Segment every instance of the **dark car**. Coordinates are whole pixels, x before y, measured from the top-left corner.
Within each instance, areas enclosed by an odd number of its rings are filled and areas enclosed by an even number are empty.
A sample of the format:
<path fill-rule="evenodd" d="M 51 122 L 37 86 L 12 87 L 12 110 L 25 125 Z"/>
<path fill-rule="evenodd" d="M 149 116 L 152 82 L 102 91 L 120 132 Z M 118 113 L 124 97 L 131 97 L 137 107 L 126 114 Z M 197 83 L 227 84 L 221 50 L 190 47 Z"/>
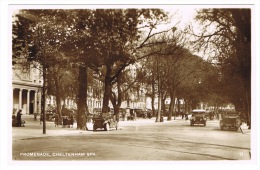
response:
<path fill-rule="evenodd" d="M 214 112 L 212 111 L 206 111 L 205 115 L 208 121 L 209 120 L 214 120 Z"/>
<path fill-rule="evenodd" d="M 197 110 L 193 110 L 192 113 L 190 120 L 190 125 L 193 126 L 196 124 L 204 124 L 202 125 L 206 126 L 207 119 L 205 114 L 206 112 L 205 110 L 199 109 L 195 109 Z"/>
<path fill-rule="evenodd" d="M 118 127 L 118 122 L 116 121 L 116 117 L 113 115 L 109 113 L 103 113 L 100 115 L 101 114 L 97 115 L 98 114 L 93 115 L 93 120 L 92 118 L 93 126 L 93 131 L 96 131 L 98 129 L 104 129 L 105 131 L 109 131 L 111 127 L 112 128 L 115 128 L 117 131 Z"/>
<path fill-rule="evenodd" d="M 139 118 L 147 118 L 147 111 L 143 110 L 143 109 L 130 109 L 130 114 L 131 112 L 131 110 L 135 111 L 136 112 L 136 116 Z"/>
<path fill-rule="evenodd" d="M 228 129 L 233 129 L 237 131 L 242 124 L 242 122 L 238 114 L 232 113 L 234 114 L 226 114 L 222 115 L 222 118 L 219 123 L 220 125 L 221 130 Z"/>
<path fill-rule="evenodd" d="M 120 108 L 119 111 L 119 120 L 124 121 L 126 120 L 126 109 L 124 108 Z"/>
<path fill-rule="evenodd" d="M 46 114 L 46 120 L 49 121 L 53 121 L 55 116 L 56 111 L 56 107 L 49 105 L 46 109 L 45 116 Z"/>

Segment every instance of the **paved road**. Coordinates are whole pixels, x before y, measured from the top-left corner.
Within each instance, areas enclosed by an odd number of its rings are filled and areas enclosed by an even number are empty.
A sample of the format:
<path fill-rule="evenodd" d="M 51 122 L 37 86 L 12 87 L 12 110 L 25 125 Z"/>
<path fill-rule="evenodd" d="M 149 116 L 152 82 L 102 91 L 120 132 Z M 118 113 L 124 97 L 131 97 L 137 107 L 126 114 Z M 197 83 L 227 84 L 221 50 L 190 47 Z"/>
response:
<path fill-rule="evenodd" d="M 130 121 L 120 122 L 120 130 L 111 129 L 109 132 L 103 131 L 92 132 L 92 124 L 88 124 L 89 131 L 79 131 L 74 128 L 70 128 L 54 127 L 53 122 L 47 122 L 47 134 L 42 134 L 42 126 L 37 121 L 27 121 L 26 127 L 13 127 L 13 141 L 12 145 L 13 151 L 12 155 L 14 160 L 152 160 L 167 160 L 171 161 L 180 160 L 250 160 L 249 151 L 250 153 L 250 131 L 243 126 L 244 134 L 239 131 L 221 131 L 217 120 L 207 122 L 207 127 L 199 126 L 190 126 L 188 121 L 177 119 L 170 122 L 166 121 L 162 123 L 154 123 L 154 119 L 139 119 L 136 121 Z"/>

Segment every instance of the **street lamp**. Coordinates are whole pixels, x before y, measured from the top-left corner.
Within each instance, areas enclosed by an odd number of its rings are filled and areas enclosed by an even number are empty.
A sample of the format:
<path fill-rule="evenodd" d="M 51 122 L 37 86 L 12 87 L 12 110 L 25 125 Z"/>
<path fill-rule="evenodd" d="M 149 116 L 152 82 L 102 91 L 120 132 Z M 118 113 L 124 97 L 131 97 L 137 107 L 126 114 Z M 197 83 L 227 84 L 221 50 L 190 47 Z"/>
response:
<path fill-rule="evenodd" d="M 199 84 L 201 84 L 201 78 L 199 78 L 198 81 Z"/>
<path fill-rule="evenodd" d="M 202 82 L 200 77 L 198 80 L 199 88 L 199 93 L 201 89 L 201 84 Z M 202 109 L 203 109 L 203 107 L 201 101 L 199 101 L 199 106 L 200 104 L 199 108 Z M 199 94 L 199 96 L 200 96 L 200 95 Z"/>

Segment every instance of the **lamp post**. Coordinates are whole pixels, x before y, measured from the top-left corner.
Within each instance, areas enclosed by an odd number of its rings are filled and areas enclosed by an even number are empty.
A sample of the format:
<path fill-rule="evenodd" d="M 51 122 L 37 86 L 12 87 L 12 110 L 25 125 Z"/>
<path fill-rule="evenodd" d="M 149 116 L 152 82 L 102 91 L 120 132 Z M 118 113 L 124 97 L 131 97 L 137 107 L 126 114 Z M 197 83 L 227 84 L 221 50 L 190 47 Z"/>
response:
<path fill-rule="evenodd" d="M 45 79 L 43 83 L 43 87 L 42 94 L 43 92 L 42 97 L 42 114 L 41 112 L 42 116 L 43 128 L 43 134 L 46 134 L 46 115 L 45 111 L 46 105 L 46 88 L 47 84 L 45 80 L 47 79 Z"/>
<path fill-rule="evenodd" d="M 161 115 L 160 111 L 161 113 L 161 95 L 160 82 L 159 67 L 158 55 L 157 57 L 156 55 L 156 63 L 157 69 L 157 73 L 158 87 L 157 86 L 158 90 L 158 114 L 157 112 L 156 122 L 160 122 Z"/>
<path fill-rule="evenodd" d="M 46 115 L 45 111 L 46 105 L 46 99 L 47 83 L 47 72 L 46 74 L 47 70 L 46 64 L 44 61 L 43 66 L 43 85 L 42 89 L 41 108 L 41 112 L 43 124 L 43 134 L 46 134 Z"/>
<path fill-rule="evenodd" d="M 201 87 L 201 82 L 202 84 L 201 78 L 198 78 L 199 89 L 198 90 L 200 91 L 198 91 L 200 94 Z M 203 109 L 203 107 L 201 105 L 201 101 L 199 99 L 199 109 Z M 201 95 L 198 95 L 198 100 L 199 98 L 199 96 Z"/>

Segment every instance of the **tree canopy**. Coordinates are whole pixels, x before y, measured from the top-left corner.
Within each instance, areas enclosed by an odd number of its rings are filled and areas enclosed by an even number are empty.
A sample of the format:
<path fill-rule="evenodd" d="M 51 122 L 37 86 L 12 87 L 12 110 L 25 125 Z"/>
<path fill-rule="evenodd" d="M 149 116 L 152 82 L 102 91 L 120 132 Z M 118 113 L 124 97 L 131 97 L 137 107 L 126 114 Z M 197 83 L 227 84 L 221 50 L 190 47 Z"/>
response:
<path fill-rule="evenodd" d="M 211 53 L 211 56 L 215 61 L 219 68 L 219 75 L 221 76 L 222 86 L 222 90 L 226 96 L 229 101 L 233 103 L 236 107 L 236 109 L 245 112 L 246 112 L 247 118 L 250 125 L 251 103 L 251 10 L 246 8 L 242 9 L 215 9 L 203 9 L 198 12 L 196 19 L 201 22 L 202 28 L 201 34 L 196 34 L 197 39 L 195 44 L 197 49 L 204 48 L 207 52 Z"/>

